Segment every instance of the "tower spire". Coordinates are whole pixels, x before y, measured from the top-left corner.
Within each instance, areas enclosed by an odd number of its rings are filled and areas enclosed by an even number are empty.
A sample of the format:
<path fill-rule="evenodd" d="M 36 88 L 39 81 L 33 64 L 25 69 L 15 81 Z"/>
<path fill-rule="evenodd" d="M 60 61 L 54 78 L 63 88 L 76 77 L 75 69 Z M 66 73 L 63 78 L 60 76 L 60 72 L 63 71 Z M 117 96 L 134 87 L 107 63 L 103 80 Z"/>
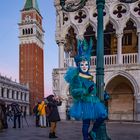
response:
<path fill-rule="evenodd" d="M 35 9 L 40 13 L 38 5 L 37 0 L 26 0 L 25 3 L 23 10 L 26 10 Z"/>

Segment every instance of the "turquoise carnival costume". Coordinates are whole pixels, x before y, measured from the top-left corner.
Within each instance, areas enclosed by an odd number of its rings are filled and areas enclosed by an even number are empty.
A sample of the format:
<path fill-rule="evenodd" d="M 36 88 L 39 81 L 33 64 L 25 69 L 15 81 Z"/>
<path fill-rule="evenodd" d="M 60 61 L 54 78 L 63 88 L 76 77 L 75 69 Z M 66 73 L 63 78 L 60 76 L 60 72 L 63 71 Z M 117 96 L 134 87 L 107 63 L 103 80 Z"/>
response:
<path fill-rule="evenodd" d="M 100 125 L 107 117 L 107 112 L 106 108 L 103 103 L 101 103 L 99 99 L 96 95 L 96 86 L 93 80 L 93 76 L 89 73 L 90 65 L 90 56 L 92 45 L 92 40 L 90 40 L 90 44 L 88 45 L 86 41 L 87 40 L 78 40 L 78 53 L 75 57 L 74 59 L 77 67 L 69 67 L 64 77 L 65 79 L 69 84 L 70 94 L 72 95 L 73 99 L 73 103 L 70 109 L 70 116 L 76 118 L 74 119 L 82 120 L 83 122 L 83 126 L 82 130 L 83 134 L 83 139 L 86 140 L 96 140 L 96 131 L 97 129 Z M 95 121 L 95 122 L 91 131 L 90 132 L 88 131 L 90 123 L 91 120 Z"/>

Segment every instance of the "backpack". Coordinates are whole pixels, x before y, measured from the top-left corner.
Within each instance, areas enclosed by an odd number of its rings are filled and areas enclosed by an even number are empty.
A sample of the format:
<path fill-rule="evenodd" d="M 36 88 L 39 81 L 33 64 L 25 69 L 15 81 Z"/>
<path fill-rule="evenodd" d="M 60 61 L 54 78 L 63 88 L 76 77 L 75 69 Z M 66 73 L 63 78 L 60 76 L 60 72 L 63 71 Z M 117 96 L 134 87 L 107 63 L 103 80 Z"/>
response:
<path fill-rule="evenodd" d="M 33 112 L 34 114 L 38 114 L 38 105 L 35 105 L 34 109 L 33 107 Z"/>

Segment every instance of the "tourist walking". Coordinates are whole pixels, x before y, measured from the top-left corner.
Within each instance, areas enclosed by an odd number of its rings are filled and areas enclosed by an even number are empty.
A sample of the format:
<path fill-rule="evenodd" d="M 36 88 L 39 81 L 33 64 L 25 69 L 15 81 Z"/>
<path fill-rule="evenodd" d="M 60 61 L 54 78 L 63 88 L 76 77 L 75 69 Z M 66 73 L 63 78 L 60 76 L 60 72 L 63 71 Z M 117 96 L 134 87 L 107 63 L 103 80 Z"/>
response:
<path fill-rule="evenodd" d="M 40 119 L 40 126 L 41 128 L 45 128 L 46 126 L 46 109 L 45 111 L 46 105 L 44 101 L 42 101 L 38 106 L 38 111 Z"/>

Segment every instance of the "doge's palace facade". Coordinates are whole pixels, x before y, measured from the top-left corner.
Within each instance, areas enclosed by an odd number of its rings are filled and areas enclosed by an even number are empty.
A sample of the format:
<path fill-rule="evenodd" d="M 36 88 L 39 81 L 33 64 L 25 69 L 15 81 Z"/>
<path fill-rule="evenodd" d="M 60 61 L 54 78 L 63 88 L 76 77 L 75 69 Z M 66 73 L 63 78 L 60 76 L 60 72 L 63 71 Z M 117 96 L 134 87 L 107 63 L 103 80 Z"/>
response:
<path fill-rule="evenodd" d="M 125 3 L 118 0 L 106 0 L 105 4 L 104 13 L 104 70 L 105 90 L 107 90 L 111 97 L 107 104 L 109 112 L 109 120 L 123 120 L 140 121 L 140 1 L 136 1 L 132 3 Z M 67 107 L 71 104 L 71 98 L 69 94 L 69 88 L 67 84 L 64 80 L 64 75 L 66 71 L 69 66 L 75 66 L 74 57 L 77 52 L 76 47 L 78 38 L 86 38 L 88 41 L 91 36 L 93 39 L 93 48 L 91 60 L 91 72 L 94 77 L 94 81 L 96 78 L 96 59 L 97 25 L 97 16 L 96 1 L 92 0 L 87 0 L 86 5 L 81 9 L 77 11 L 73 12 L 68 12 L 62 11 L 60 4 L 60 0 L 55 0 L 54 3 L 56 10 L 56 41 L 58 45 L 59 51 L 59 67 L 54 69 L 52 74 L 53 78 L 53 90 L 55 94 L 60 96 L 64 98 L 63 104 L 59 110 L 61 114 L 61 118 L 64 119 L 66 118 L 66 111 Z M 65 2 L 72 1 L 73 0 L 68 0 Z"/>

